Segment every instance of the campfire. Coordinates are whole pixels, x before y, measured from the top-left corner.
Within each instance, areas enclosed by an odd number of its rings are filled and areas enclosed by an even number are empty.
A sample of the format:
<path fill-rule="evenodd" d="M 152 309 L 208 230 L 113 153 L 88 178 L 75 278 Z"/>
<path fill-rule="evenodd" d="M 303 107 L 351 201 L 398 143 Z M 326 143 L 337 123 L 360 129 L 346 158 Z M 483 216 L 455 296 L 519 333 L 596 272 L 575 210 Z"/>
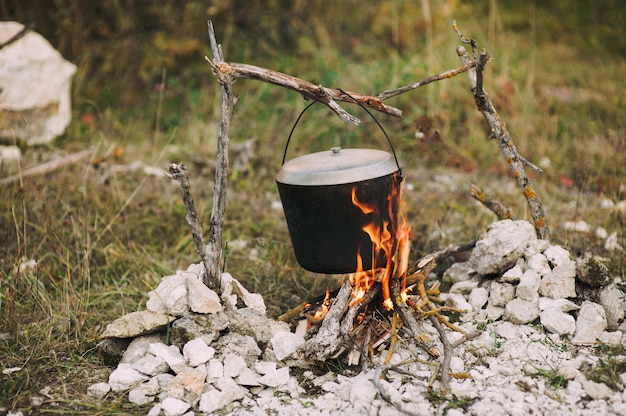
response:
<path fill-rule="evenodd" d="M 421 328 L 419 320 L 430 317 L 459 332 L 465 332 L 448 322 L 439 312 L 455 309 L 442 306 L 435 306 L 438 284 L 427 290 L 424 285 L 425 278 L 436 265 L 435 256 L 428 256 L 409 269 L 410 238 L 410 228 L 402 212 L 402 191 L 404 183 L 399 173 L 394 173 L 391 188 L 382 204 L 377 201 L 364 201 L 359 198 L 357 184 L 351 188 L 351 203 L 359 209 L 365 220 L 361 231 L 367 235 L 371 244 L 371 253 L 356 252 L 356 272 L 347 274 L 341 288 L 326 293 L 289 311 L 278 319 L 295 325 L 295 332 L 308 340 L 299 349 L 300 357 L 310 360 L 321 360 L 340 357 L 345 354 L 348 365 L 358 365 L 362 358 L 369 359 L 378 352 L 389 349 L 389 359 L 398 335 L 409 337 L 433 358 L 441 354 Z M 369 268 L 364 266 L 364 257 L 371 259 Z"/>

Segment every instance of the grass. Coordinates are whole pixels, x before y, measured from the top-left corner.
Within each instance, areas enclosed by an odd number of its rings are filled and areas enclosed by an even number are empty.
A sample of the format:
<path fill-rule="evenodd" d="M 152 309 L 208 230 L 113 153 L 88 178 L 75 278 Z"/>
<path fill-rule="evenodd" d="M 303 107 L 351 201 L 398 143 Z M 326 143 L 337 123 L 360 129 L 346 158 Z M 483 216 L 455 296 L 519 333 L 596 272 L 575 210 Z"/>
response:
<path fill-rule="evenodd" d="M 213 162 L 220 102 L 214 78 L 200 58 L 209 51 L 206 35 L 192 25 L 189 33 L 196 33 L 195 62 L 181 70 L 168 60 L 129 62 L 139 70 L 122 69 L 105 77 L 95 70 L 98 62 L 83 44 L 71 46 L 79 70 L 73 83 L 74 120 L 64 135 L 51 144 L 28 148 L 20 167 L 1 165 L 2 177 L 66 153 L 92 148 L 92 163 L 74 165 L 0 189 L 0 367 L 22 369 L 0 377 L 0 407 L 44 413 L 89 414 L 130 414 L 143 411 L 128 404 L 124 395 L 111 395 L 102 401 L 85 396 L 88 385 L 105 380 L 112 367 L 95 350 L 97 338 L 107 324 L 123 314 L 145 308 L 146 293 L 157 285 L 161 277 L 199 261 L 187 228 L 177 185 L 139 170 L 110 173 L 113 166 L 129 166 L 135 160 L 164 170 L 170 161 L 184 161 L 190 166 L 192 193 L 206 225 L 211 210 Z M 613 25 L 615 32 L 607 34 L 595 23 L 604 16 L 594 7 L 594 24 L 585 25 L 575 8 L 561 20 L 531 8 L 520 9 L 508 2 L 478 2 L 473 6 L 445 0 L 431 5 L 432 16 L 423 16 L 420 3 L 400 1 L 365 7 L 344 25 L 316 23 L 330 21 L 324 13 L 340 13 L 311 2 L 311 10 L 297 10 L 283 25 L 288 36 L 272 33 L 266 38 L 255 32 L 272 25 L 274 13 L 263 13 L 254 27 L 237 20 L 215 20 L 218 40 L 224 43 L 227 59 L 277 69 L 313 82 L 365 93 L 378 93 L 460 65 L 454 51 L 459 41 L 449 28 L 453 16 L 466 36 L 476 37 L 495 59 L 486 73 L 486 87 L 523 156 L 546 167 L 543 174 L 530 173 L 546 208 L 553 241 L 569 248 L 577 255 L 589 252 L 608 258 L 612 276 L 625 278 L 624 253 L 607 251 L 595 236 L 565 230 L 563 220 L 583 220 L 617 234 L 619 243 L 626 247 L 626 212 L 602 208 L 601 200 L 617 202 L 625 198 L 626 164 L 625 90 L 615 85 L 626 64 L 616 52 L 624 25 Z M 412 190 L 406 192 L 407 216 L 413 228 L 413 260 L 434 249 L 474 238 L 495 218 L 471 200 L 464 184 L 471 180 L 514 209 L 516 218 L 529 218 L 525 204 L 472 101 L 464 75 L 392 99 L 390 104 L 405 110 L 402 120 L 376 115 L 392 137 Z M 241 80 L 235 84 L 240 100 L 236 109 L 232 135 L 233 143 L 257 139 L 257 152 L 247 169 L 231 172 L 224 237 L 232 243 L 226 252 L 227 269 L 250 290 L 262 293 L 272 317 L 336 284 L 337 277 L 312 274 L 302 270 L 295 261 L 282 213 L 271 208 L 278 195 L 274 184 L 287 134 L 304 103 L 297 94 L 255 81 Z M 363 120 L 362 127 L 349 128 L 322 106 L 310 110 L 297 128 L 289 154 L 293 156 L 333 145 L 340 138 L 342 145 L 384 147 L 381 133 L 359 108 L 345 107 Z M 416 124 L 427 117 L 440 134 L 424 140 L 415 139 Z M 97 45 L 110 54 L 104 69 L 115 70 L 114 37 Z M 171 52 L 176 39 L 161 36 L 155 45 Z M 576 24 L 584 26 L 588 37 L 581 39 L 567 30 Z M 205 22 L 199 10 L 186 10 L 187 14 Z M 19 268 L 30 259 L 37 260 L 36 268 Z M 135 74 L 152 74 L 133 84 Z M 557 92 L 579 94 L 564 100 Z M 58 24 L 70 24 L 65 15 Z M 549 2 L 557 10 L 560 2 Z"/>

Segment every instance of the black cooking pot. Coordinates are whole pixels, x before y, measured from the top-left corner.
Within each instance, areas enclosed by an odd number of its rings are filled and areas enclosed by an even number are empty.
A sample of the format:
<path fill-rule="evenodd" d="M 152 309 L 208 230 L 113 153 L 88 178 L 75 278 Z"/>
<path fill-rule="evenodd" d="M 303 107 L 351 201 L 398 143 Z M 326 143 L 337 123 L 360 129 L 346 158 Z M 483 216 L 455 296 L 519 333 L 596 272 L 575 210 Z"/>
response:
<path fill-rule="evenodd" d="M 352 273 L 357 271 L 357 255 L 361 257 L 363 270 L 386 266 L 387 257 L 392 253 L 381 253 L 377 256 L 372 255 L 372 242 L 363 227 L 372 221 L 372 213 L 367 213 L 353 203 L 353 192 L 360 203 L 392 217 L 388 218 L 392 224 L 397 224 L 398 198 L 392 198 L 393 189 L 398 189 L 402 179 L 401 170 L 395 154 L 373 149 L 342 149 L 337 147 L 327 151 L 304 155 L 285 162 L 276 177 L 277 184 L 296 258 L 301 267 L 313 272 L 330 274 L 341 273 Z"/>

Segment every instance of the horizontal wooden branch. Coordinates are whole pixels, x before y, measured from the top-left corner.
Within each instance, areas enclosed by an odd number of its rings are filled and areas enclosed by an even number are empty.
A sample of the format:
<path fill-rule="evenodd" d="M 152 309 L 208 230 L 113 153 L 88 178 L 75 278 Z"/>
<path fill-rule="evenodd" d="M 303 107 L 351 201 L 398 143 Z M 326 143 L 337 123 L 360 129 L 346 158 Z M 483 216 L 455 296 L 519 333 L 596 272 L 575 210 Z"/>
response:
<path fill-rule="evenodd" d="M 358 125 L 360 120 L 347 112 L 337 104 L 337 101 L 352 103 L 356 101 L 363 106 L 397 117 L 402 117 L 402 111 L 397 108 L 383 104 L 381 99 L 376 96 L 369 96 L 354 92 L 346 92 L 317 85 L 290 75 L 253 65 L 228 62 L 217 62 L 205 57 L 218 77 L 229 76 L 236 78 L 244 78 L 257 80 L 280 86 L 299 93 L 306 99 L 317 101 L 324 104 L 333 110 L 343 120 L 354 125 Z"/>

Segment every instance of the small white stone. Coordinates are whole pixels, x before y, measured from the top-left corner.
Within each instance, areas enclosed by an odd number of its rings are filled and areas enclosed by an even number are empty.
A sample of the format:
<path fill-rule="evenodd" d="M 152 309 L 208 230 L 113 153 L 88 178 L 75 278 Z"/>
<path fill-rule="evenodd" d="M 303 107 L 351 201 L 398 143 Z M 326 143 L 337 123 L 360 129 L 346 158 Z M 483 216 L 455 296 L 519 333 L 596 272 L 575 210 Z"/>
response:
<path fill-rule="evenodd" d="M 480 310 L 487 302 L 489 293 L 487 289 L 482 287 L 477 287 L 470 292 L 468 301 L 474 310 Z"/>
<path fill-rule="evenodd" d="M 148 293 L 149 298 L 146 304 L 147 309 L 151 311 L 180 316 L 184 315 L 189 309 L 187 301 L 187 293 L 186 276 L 176 275 L 164 277 L 159 285 L 155 290 Z"/>
<path fill-rule="evenodd" d="M 192 406 L 184 401 L 176 398 L 171 397 L 167 397 L 162 401 L 161 405 L 161 409 L 165 416 L 181 416 Z"/>
<path fill-rule="evenodd" d="M 161 408 L 161 403 L 158 403 L 154 405 L 147 414 L 147 416 L 158 416 L 161 414 L 162 406 Z"/>
<path fill-rule="evenodd" d="M 553 268 L 552 272 L 547 275 L 542 277 L 540 284 L 539 291 L 540 295 L 553 298 L 553 299 L 566 298 L 572 298 L 576 297 L 575 285 L 576 267 L 575 262 L 569 259 L 558 260 L 561 262 Z"/>
<path fill-rule="evenodd" d="M 500 278 L 500 282 L 505 283 L 515 283 L 519 282 L 519 280 L 523 272 L 521 266 L 518 264 L 521 262 L 517 261 L 519 262 L 514 266 L 505 272 Z"/>
<path fill-rule="evenodd" d="M 215 353 L 215 349 L 207 345 L 205 341 L 201 338 L 197 338 L 187 342 L 183 347 L 183 355 L 191 367 L 196 367 L 200 365 L 208 362 L 213 357 Z"/>
<path fill-rule="evenodd" d="M 268 372 L 258 379 L 259 383 L 265 385 L 269 387 L 278 387 L 286 384 L 289 378 L 289 367 L 283 367 L 271 372 Z"/>
<path fill-rule="evenodd" d="M 148 379 L 148 377 L 134 369 L 130 364 L 122 363 L 110 374 L 108 383 L 110 386 L 112 391 L 116 392 L 128 390 L 134 386 L 139 384 Z"/>
<path fill-rule="evenodd" d="M 514 299 L 515 289 L 513 285 L 506 283 L 492 282 L 490 289 L 489 301 L 492 306 L 496 306 L 503 307 L 509 302 Z"/>
<path fill-rule="evenodd" d="M 276 370 L 276 362 L 268 361 L 260 361 L 255 363 L 254 364 L 255 369 L 259 374 L 263 375 L 267 374 Z"/>
<path fill-rule="evenodd" d="M 513 323 L 521 325 L 531 322 L 539 317 L 539 310 L 537 302 L 531 302 L 516 298 L 506 304 L 503 319 L 508 320 Z"/>
<path fill-rule="evenodd" d="M 516 296 L 521 299 L 530 302 L 538 302 L 539 297 L 538 292 L 540 284 L 541 277 L 534 269 L 529 269 L 523 273 L 521 277 L 518 285 L 516 289 Z M 543 257 L 540 253 L 539 255 Z M 547 266 L 547 259 L 546 264 Z"/>
<path fill-rule="evenodd" d="M 586 394 L 594 400 L 598 400 L 605 399 L 611 396 L 613 392 L 607 385 L 603 383 L 599 383 L 589 380 L 583 380 L 581 383 Z"/>
<path fill-rule="evenodd" d="M 224 376 L 224 367 L 222 363 L 217 359 L 211 359 L 207 365 L 207 373 L 206 377 L 207 381 L 211 382 L 212 380 L 220 378 Z"/>
<path fill-rule="evenodd" d="M 448 291 L 448 293 L 452 293 L 467 294 L 472 290 L 478 286 L 478 281 L 474 279 L 470 279 L 453 284 Z"/>
<path fill-rule="evenodd" d="M 152 402 L 155 398 L 146 394 L 142 389 L 134 389 L 128 392 L 128 398 L 129 402 L 140 406 Z"/>
<path fill-rule="evenodd" d="M 169 396 L 180 399 L 188 403 L 193 404 L 197 403 L 199 400 L 204 388 L 205 375 L 200 371 L 193 369 L 189 369 L 177 374 L 168 386 L 167 392 Z"/>
<path fill-rule="evenodd" d="M 132 365 L 133 368 L 142 373 L 148 375 L 153 376 L 162 373 L 166 372 L 169 368 L 169 366 L 161 357 L 157 357 L 151 354 L 147 354 L 147 355 L 134 362 Z"/>
<path fill-rule="evenodd" d="M 450 293 L 445 302 L 445 305 L 459 310 L 466 313 L 473 310 L 472 306 L 468 303 L 463 295 L 459 293 Z"/>
<path fill-rule="evenodd" d="M 538 253 L 528 258 L 527 264 L 527 269 L 532 270 L 541 276 L 545 276 L 551 272 L 551 268 L 547 259 L 544 254 Z"/>
<path fill-rule="evenodd" d="M 286 331 L 279 331 L 271 338 L 270 343 L 271 345 L 277 360 L 281 361 L 290 356 L 295 352 L 296 352 L 297 348 L 305 342 L 303 337 L 294 333 Z"/>
<path fill-rule="evenodd" d="M 550 263 L 554 266 L 558 266 L 566 261 L 570 261 L 570 254 L 567 250 L 560 246 L 556 245 L 552 245 L 546 249 L 543 253 Z"/>
<path fill-rule="evenodd" d="M 597 227 L 596 232 L 595 230 L 595 235 L 598 239 L 602 240 L 606 240 L 608 237 L 608 233 L 606 229 L 602 227 Z"/>
<path fill-rule="evenodd" d="M 168 346 L 162 343 L 154 343 L 149 345 L 149 351 L 156 356 L 162 358 L 170 367 L 173 371 L 177 374 L 187 369 L 191 368 L 187 363 L 184 357 L 176 346 Z"/>
<path fill-rule="evenodd" d="M 188 297 L 187 302 L 191 310 L 196 313 L 209 314 L 216 313 L 223 310 L 221 302 L 218 295 L 204 284 L 199 278 L 199 276 L 189 276 L 186 281 L 187 287 L 187 295 Z"/>
<path fill-rule="evenodd" d="M 567 299 L 554 299 L 546 297 L 540 297 L 539 302 L 539 307 L 541 311 L 553 308 L 557 309 L 562 312 L 568 312 L 581 309 L 580 307 L 573 302 Z"/>
<path fill-rule="evenodd" d="M 549 332 L 560 335 L 570 335 L 574 333 L 576 329 L 576 323 L 574 317 L 568 314 L 563 312 L 557 308 L 549 308 L 540 312 L 540 322 Z"/>
<path fill-rule="evenodd" d="M 617 231 L 614 231 L 606 238 L 604 246 L 605 250 L 612 251 L 623 251 L 624 249 L 619 243 Z"/>
<path fill-rule="evenodd" d="M 585 301 L 581 306 L 576 323 L 576 330 L 571 343 L 578 344 L 595 344 L 597 339 L 601 336 L 603 332 L 607 327 L 606 315 L 604 310 L 601 305 L 587 301 Z"/>
<path fill-rule="evenodd" d="M 96 383 L 88 387 L 87 392 L 90 396 L 102 399 L 109 391 L 111 391 L 111 387 L 108 383 L 102 382 L 98 383 Z"/>
<path fill-rule="evenodd" d="M 244 386 L 259 386 L 260 384 L 258 380 L 259 379 L 259 375 L 248 367 L 245 367 L 235 379 L 238 384 Z"/>
<path fill-rule="evenodd" d="M 244 359 L 239 356 L 232 354 L 228 354 L 223 358 L 224 372 L 224 376 L 232 378 L 239 376 L 244 368 L 246 368 L 246 363 Z"/>

